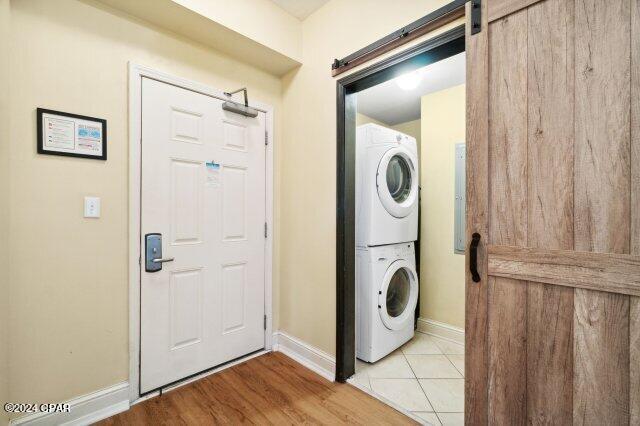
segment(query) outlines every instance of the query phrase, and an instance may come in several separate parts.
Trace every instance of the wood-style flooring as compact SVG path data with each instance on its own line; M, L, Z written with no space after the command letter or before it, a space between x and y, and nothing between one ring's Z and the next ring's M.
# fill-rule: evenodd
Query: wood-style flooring
M417 424L412 420L358 389L348 384L330 382L280 353L271 353L255 358L135 405L127 411L102 421L100 425L177 425L230 424L324 424L328 425L347 424L377 425L388 424Z

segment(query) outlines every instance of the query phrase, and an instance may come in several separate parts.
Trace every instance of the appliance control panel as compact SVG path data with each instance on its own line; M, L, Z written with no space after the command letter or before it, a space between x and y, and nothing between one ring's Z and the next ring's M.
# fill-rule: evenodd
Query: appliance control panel
M399 244L394 247L393 247L391 255L396 258L405 258L412 255L413 251L413 243L408 243L404 244Z

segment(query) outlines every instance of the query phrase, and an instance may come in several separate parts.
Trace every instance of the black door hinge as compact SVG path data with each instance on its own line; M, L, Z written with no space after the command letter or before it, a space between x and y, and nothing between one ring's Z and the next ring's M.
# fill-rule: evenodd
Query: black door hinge
M265 131L265 146L268 145L268 133L269 132Z
M265 221L264 226L264 237L267 238L267 224Z
M268 316L264 315L264 320L263 325L265 331L267 328L267 317Z
M481 13L482 8L481 5L481 0L471 0L471 21L470 19L471 27L471 35L477 34L482 31L481 24L482 20Z

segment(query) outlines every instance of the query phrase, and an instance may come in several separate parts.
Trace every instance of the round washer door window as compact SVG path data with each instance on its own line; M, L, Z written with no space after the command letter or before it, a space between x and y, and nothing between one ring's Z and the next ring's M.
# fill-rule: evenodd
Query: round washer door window
M386 272L382 282L382 287L379 293L379 310L381 318L386 327L392 330L399 330L405 327L409 321L413 321L415 308L416 308L418 296L418 284L416 272L412 265L408 262L404 260L397 260L390 265Z
M387 313L390 317L395 318L401 315L405 311L410 300L411 290L411 284L408 272L403 267L394 273L389 283L386 294L386 307Z
M378 191L378 195L387 212L393 216L399 218L403 218L410 214L413 210L417 201L418 185L418 175L414 160L408 151L402 147L390 148L383 156L378 166L376 181Z
M392 156L387 167L386 178L387 188L394 201L401 204L410 196L412 179L410 166L406 160L401 156L396 154Z

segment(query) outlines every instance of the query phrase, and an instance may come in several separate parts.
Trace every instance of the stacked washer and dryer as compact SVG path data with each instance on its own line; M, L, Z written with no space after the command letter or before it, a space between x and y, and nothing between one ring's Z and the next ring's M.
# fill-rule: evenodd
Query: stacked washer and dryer
M356 133L356 357L364 361L375 362L393 351L411 339L414 334L414 314L418 298L418 280L415 264L415 250L414 243L417 239L419 184L417 147L415 138L375 124L366 124L358 127Z

